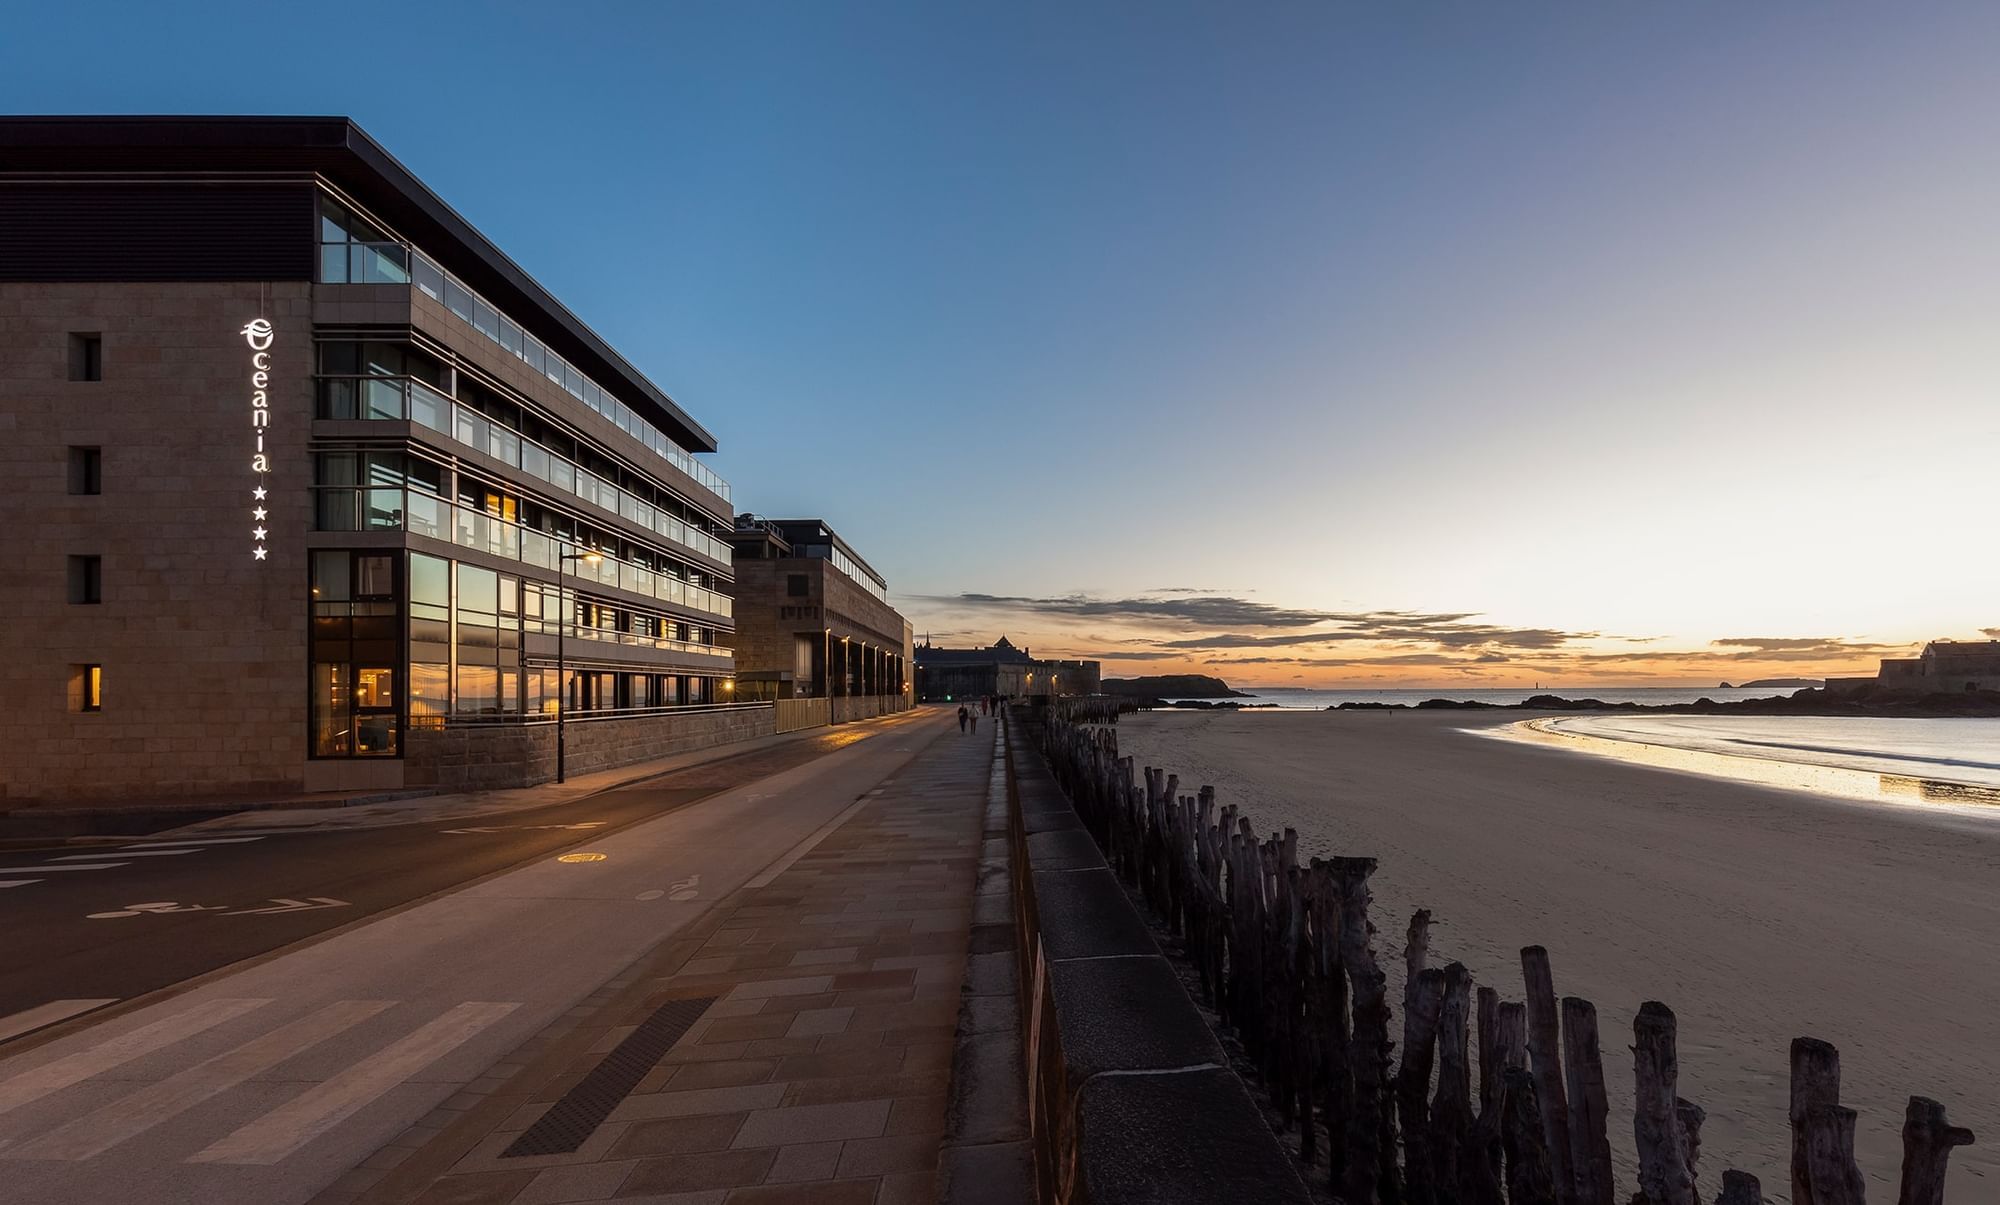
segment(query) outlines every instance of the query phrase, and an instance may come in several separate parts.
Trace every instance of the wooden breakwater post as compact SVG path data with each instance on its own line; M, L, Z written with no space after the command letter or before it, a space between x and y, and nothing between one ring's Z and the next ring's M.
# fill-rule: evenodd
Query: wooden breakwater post
M1413 914L1404 938L1400 1052L1390 1038L1395 1022L1371 916L1374 858L1299 858L1294 830L1262 836L1236 805L1219 805L1212 786L1182 796L1177 777L1149 766L1135 782L1133 759L1118 757L1116 730L1075 724L1050 712L1035 739L1115 871L1184 949L1206 1002L1235 1034L1283 1124L1298 1129L1300 1158L1349 1205L1624 1205L1614 1179L1597 1009L1586 999L1558 996L1549 953L1538 945L1521 950L1522 1000L1475 982L1462 963L1432 968L1433 918L1428 909ZM1646 1002L1632 1022L1636 1090L1631 1128L1639 1158L1639 1184L1628 1205L1697 1205L1702 1108L1679 1096L1677 1021L1665 1004ZM1792 1205L1863 1205L1861 1174L1852 1155L1855 1114L1839 1104L1839 1053L1826 1042L1800 1037L1791 1048ZM1906 1113L1900 1205L1943 1205L1949 1153L1975 1139L1934 1100L1912 1096ZM1759 1179L1735 1168L1721 1171L1718 1205L1762 1205Z

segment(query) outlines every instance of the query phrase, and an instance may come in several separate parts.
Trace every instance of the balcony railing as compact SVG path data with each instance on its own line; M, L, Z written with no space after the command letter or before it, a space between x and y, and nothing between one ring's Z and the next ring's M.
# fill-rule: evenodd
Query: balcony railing
M322 242L319 282L413 285L445 306L473 328L728 502L732 498L729 484L714 471L591 380L423 254L400 242Z
M567 576L580 582L594 582L728 620L733 617L733 601L728 595L695 586L676 577L604 555L594 564L584 560L560 561L561 553L575 547L568 542L419 490L402 487L316 487L317 530L328 531L404 530L555 572L560 563Z
M409 420L482 452L579 499L600 506L665 538L726 565L731 562L732 546L582 468L571 461L414 378L368 376L322 378L319 417L331 419Z

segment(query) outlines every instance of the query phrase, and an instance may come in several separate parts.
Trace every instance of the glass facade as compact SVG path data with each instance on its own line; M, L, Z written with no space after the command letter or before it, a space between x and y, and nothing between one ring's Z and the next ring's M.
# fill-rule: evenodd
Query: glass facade
M727 481L637 414L413 247L387 238L386 234L360 217L322 198L318 279L322 283L413 284L491 340L726 501L732 496Z
M643 458L594 440L547 408L414 335L400 337L321 326L316 333L316 416L327 420L411 425L317 433L313 454L314 527L321 532L406 533L428 538L407 547L313 551L309 749L318 758L400 757L410 727L545 721L560 711L627 714L717 701L716 681L729 676L731 599L725 590L732 550L702 493L672 491L668 477L643 471ZM426 258L330 205L322 216L319 278L324 282L413 284L665 458L726 496L727 485ZM652 665L662 653L683 654L675 673ZM569 669L554 667L558 633ZM627 597L592 596L596 586Z
M400 699L396 685L403 659L396 553L376 551L319 550L312 555L311 696L311 749L314 757L395 756L400 754Z

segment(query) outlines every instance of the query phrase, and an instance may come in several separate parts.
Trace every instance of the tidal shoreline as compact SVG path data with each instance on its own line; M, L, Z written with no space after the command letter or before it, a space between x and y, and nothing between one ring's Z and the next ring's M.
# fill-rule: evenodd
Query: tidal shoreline
M1898 1165L1903 1107L1912 1092L1937 1097L1977 1132L2000 1129L2000 1021L1987 1004L2000 989L2000 964L1975 956L2000 924L2000 825L1945 809L1897 807L1706 777L1479 735L1519 713L1409 710L1398 716L1365 711L1155 712L1121 720L1120 751L1178 774L1184 789L1212 783L1221 804L1239 804L1265 829L1298 828L1301 857L1346 854L1380 858L1374 889L1386 933L1419 906L1436 910L1436 960L1462 959L1483 982L1517 977L1520 947L1540 943L1550 948L1558 991L1598 1002L1609 1053L1644 999L1666 1000L1681 1018L1683 1094L1709 1109L1701 1163L1711 1196L1717 1168L1739 1166L1780 1185L1790 1143L1785 1124L1788 1043L1796 1036L1819 1036L1844 1050L1843 1101L1860 1112L1856 1146L1873 1180ZM1975 1200L2000 1169L1992 1148L1981 1144L1954 1155L1952 1190ZM1615 1112L1630 1108L1630 1060L1606 1057ZM1612 1136L1628 1178L1630 1134ZM1893 1195L1894 1183L1876 1183L1874 1195Z

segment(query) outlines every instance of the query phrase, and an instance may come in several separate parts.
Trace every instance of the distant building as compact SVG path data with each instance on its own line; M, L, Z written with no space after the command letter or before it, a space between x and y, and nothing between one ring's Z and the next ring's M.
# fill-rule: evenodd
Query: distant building
M889 604L886 581L822 519L771 519L739 514L731 539L736 580L736 698L742 701L803 698L892 698L905 707L910 697L911 625Z
M1826 685L1830 693L1856 693L1865 689L1876 688L1922 693L1962 692L1980 690L2000 691L2000 640L1965 642L1941 640L1928 643L1917 658L1882 659L1878 675L1868 678L1829 678Z
M1037 659L1028 650L1015 647L1004 635L989 648L945 649L926 643L916 648L917 694L920 701L946 701L987 696L1084 695L1100 693L1100 665L1097 661Z

